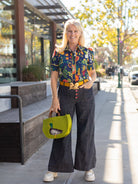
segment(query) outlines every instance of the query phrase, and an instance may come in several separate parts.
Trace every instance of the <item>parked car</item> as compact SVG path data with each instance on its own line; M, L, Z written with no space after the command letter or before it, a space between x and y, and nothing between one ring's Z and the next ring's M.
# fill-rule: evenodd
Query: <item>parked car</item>
M129 74L129 70L128 69L124 69L124 76L128 76Z
M138 65L133 65L130 70L130 72L128 76L129 82L132 84L138 84Z

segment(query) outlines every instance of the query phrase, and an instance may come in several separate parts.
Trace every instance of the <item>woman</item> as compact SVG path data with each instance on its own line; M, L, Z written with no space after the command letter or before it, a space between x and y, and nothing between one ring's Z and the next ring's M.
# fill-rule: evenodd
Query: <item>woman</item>
M73 119L74 110L76 110L77 120L77 140L75 158L75 163L73 163L71 147L71 134L64 138L54 140L51 154L48 167L49 172L44 175L44 181L53 181L57 176L57 172L73 172L75 168L76 170L85 171L85 181L95 181L95 176L93 170L91 169L95 167L96 157L94 141L94 114L95 106L93 93L92 88L93 83L96 78L96 73L93 66L93 51L84 47L84 36L82 28L79 22L75 19L71 19L65 23L63 37L63 41L61 46L56 46L52 59L51 66L52 71L51 76L52 100L52 104L50 110L57 113L59 110L61 115L70 114ZM59 77L59 88L57 93L57 83Z

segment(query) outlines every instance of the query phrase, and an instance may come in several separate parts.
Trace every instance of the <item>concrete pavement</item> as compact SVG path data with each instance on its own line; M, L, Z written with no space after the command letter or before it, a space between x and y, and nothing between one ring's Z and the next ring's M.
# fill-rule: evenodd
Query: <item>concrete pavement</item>
M96 106L95 119L96 125L95 134L95 138L97 154L97 164L95 170L96 179L95 184L138 184L138 143L138 113L136 109L137 105L135 100L130 90L127 86L121 89L117 88L117 84L116 80L102 80L101 83L101 89L95 97ZM0 163L0 184L41 184L44 182L42 180L44 175L47 170L47 166L52 143L52 140L50 140L43 146L23 165L19 163ZM66 173L60 173L58 178L52 184L83 184L88 183L83 180L84 172L76 171L72 174ZM72 135L73 156L75 151L76 137L76 119L74 116Z

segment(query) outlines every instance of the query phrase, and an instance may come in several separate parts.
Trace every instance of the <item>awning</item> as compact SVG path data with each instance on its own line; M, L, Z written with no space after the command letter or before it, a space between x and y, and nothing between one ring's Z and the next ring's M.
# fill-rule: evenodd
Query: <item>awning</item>
M49 18L50 20L55 22L58 26L59 28L59 25L62 29L65 21L66 22L68 19L73 18L74 18L72 14L71 14L60 0L26 0L26 2L27 2L38 10Z

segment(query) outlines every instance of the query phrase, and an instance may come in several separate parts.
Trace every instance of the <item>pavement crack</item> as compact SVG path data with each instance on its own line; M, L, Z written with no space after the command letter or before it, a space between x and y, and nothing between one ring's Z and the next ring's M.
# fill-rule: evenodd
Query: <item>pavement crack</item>
M63 184L71 184L74 177L77 175L78 171L74 171L72 174L69 174L71 175L67 178Z

